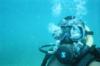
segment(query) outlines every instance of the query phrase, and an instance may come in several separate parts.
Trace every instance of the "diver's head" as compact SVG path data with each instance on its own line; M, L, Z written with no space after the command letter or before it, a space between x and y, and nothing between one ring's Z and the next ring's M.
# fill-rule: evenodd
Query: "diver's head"
M62 36L66 34L66 37L63 39L67 39L68 42L68 38L69 39L73 41L78 41L78 40L83 38L85 34L84 23L80 20L76 18L73 16L69 16L67 17L66 17L63 19L61 23L59 23L60 28L61 26L62 33L63 35ZM61 36L61 38L62 38L62 37Z
M58 24L60 25L57 25L53 24L53 23L49 25L49 29L51 33L52 33L54 38L60 40L60 45L58 45L56 50L53 52L56 57L56 59L58 59L61 63L65 64L69 63L68 64L76 63L78 60L79 59L80 61L80 57L81 58L87 53L90 48L90 46L86 44L91 42L93 42L88 40L91 40L91 37L89 37L90 35L87 37L86 33L87 34L85 30L86 28L84 27L84 23L80 20L72 16L67 16L69 17L65 17L61 23ZM49 54L50 54L49 51L48 49L48 51L44 51L43 48L46 47L50 47L50 45L46 45L48 46L43 46L41 50L43 50L41 51ZM83 38L88 38L86 39L81 41L81 39L85 39ZM52 46L56 46L55 44Z

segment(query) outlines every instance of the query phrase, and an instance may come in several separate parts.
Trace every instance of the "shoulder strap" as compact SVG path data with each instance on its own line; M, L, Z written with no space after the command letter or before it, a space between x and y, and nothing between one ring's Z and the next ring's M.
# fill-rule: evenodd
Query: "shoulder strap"
M51 57L51 54L46 54L42 62L41 66L46 66L47 63L49 58Z
M95 48L93 49L92 49L91 53L94 55L96 60L100 62L100 48Z

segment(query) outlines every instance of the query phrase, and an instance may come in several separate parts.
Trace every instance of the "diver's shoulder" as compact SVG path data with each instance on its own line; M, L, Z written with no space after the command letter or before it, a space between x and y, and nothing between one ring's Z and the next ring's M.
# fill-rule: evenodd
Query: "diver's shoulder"
M94 52L94 53L96 60L100 62L100 48L96 48Z

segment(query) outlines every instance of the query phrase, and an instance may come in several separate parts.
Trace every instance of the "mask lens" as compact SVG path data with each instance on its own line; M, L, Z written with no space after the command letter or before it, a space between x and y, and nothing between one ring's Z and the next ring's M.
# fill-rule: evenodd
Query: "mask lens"
M77 26L73 26L75 27L72 27L71 31L70 34L71 32L71 37L69 37L73 40L77 40L80 39L82 35L81 32L80 28Z

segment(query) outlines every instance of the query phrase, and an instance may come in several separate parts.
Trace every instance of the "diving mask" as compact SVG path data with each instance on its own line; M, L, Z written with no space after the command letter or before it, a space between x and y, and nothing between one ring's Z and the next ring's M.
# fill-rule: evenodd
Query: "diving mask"
M81 26L74 25L71 29L70 32L71 36L70 37L71 40L76 41L80 40L80 39L84 38L85 34L85 29Z
M77 25L67 26L62 28L62 34L61 34L60 39L61 41L64 41L65 43L71 41L71 42L78 41L78 40L81 40L82 38L84 38L85 35L85 31L83 27L80 26L77 26ZM65 41L67 41L65 42Z

